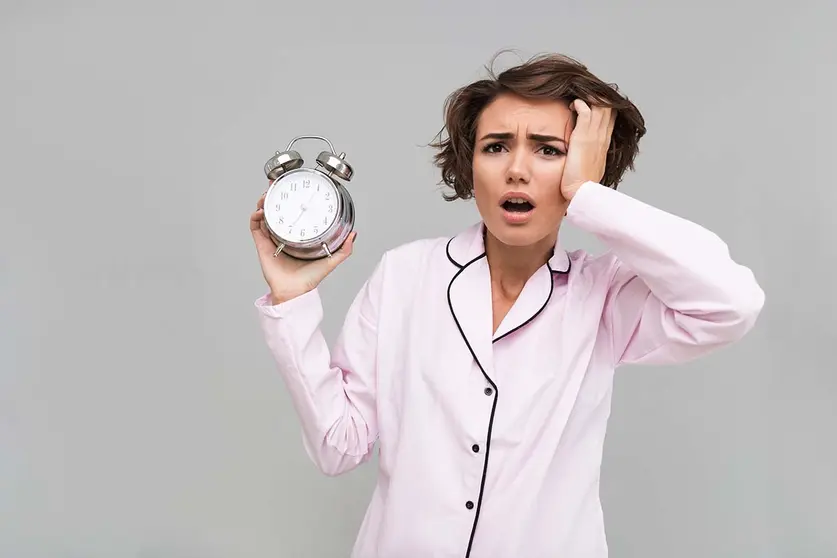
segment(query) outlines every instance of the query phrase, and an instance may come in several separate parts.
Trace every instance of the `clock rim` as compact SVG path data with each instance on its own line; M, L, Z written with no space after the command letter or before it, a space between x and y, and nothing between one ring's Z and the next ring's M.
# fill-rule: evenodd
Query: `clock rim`
M265 205L267 205L271 193L276 185L287 177L297 174L316 174L323 178L330 183L336 195L337 205L334 218L326 229L318 235L307 240L301 241L290 240L273 230L267 220L265 211L265 224L274 241L296 249L303 250L320 247L324 241L327 245L333 234L338 234L342 224L345 203L344 196L350 195L346 189L340 185L336 179L318 168L302 167L284 173L272 181L265 194Z

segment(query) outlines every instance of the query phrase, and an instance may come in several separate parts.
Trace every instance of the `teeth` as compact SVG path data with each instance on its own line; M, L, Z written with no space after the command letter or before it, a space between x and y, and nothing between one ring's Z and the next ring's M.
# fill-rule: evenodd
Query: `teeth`
M511 198L507 200L508 202L521 204L526 203L528 203L528 201L522 198Z

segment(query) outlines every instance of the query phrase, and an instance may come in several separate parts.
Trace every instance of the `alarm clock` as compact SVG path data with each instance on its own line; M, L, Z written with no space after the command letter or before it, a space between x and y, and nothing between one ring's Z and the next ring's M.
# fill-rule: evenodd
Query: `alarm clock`
M337 154L329 140L321 136L299 136L292 139L284 151L279 151L266 162L264 170L270 182L264 201L264 220L270 236L277 247L274 257L284 254L300 260L313 260L329 257L340 248L354 228L355 210L353 201L342 181L350 182L355 172L345 160L345 153ZM330 150L320 152L313 167L303 167L304 160L297 151L292 150L295 143L304 139L320 140L328 144Z

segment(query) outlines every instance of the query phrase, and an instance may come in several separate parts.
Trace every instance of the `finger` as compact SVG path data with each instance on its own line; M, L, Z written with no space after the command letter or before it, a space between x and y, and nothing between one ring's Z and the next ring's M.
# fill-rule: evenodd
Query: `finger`
M594 130L604 132L608 119L608 113L610 109L609 107L598 105L593 105L591 108L591 126Z
M259 209L251 214L250 221L250 229L254 236L261 236L270 240L270 237L264 217L264 209Z
M255 212L251 213L250 220L250 230L255 231L259 230L264 218L264 209L257 209Z
M250 228L257 250L261 254L271 254L275 251L276 246L267 232L264 222L262 210L258 210L251 215Z
M347 238L338 251L333 254L330 258L326 258L330 268L333 269L348 258L353 253L354 242L357 235L357 231L353 231Z
M266 235L260 230L255 230L252 234L258 253L266 255L272 255L276 249L276 244Z
M262 209L264 206L266 195L267 192L265 191L258 200L257 203L257 209Z
M591 110L593 116L592 116L597 126L600 126L602 122L607 122L606 114L607 116L608 107L600 106L594 106Z
M352 232L340 248L328 257L320 259L310 263L312 273L321 280L327 276L350 256L353 250L353 244L356 233Z
M576 116L574 128L574 132L578 132L579 134L586 133L591 128L592 110L585 102L580 99L576 99L574 102Z
M357 235L357 231L353 231L353 232L349 234L346 240L340 248L335 255L345 258L349 256L353 251L354 243Z
M572 106L573 110L577 113L579 117L589 117L591 114L591 107L581 99L574 99Z
M597 123L599 128L602 132L606 131L610 123L613 112L612 107L601 107L597 115L598 121Z

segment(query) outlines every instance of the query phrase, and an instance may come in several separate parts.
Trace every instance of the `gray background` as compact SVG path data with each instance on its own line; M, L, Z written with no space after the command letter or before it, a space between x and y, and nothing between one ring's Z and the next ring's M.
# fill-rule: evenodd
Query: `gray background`
M265 185L262 163L296 134L326 134L354 165L359 235L355 255L324 283L327 337L333 340L349 302L385 248L419 237L453 234L478 218L473 204L444 204L426 145L440 128L442 102L449 91L484 74L482 66L501 48L517 48L520 56L555 50L575 56L630 95L647 117L649 133L623 191L712 228L729 243L733 256L754 269L768 296L763 318L745 342L698 363L673 369L625 369L619 374L604 461L602 496L612 557L837 557L837 389L834 276L834 189L835 6L833 2L629 2L546 1L443 3L246 2L210 5L200 2L3 2L0 8L0 148L2 155L0 230L0 555L9 558L237 558L346 556L372 489L375 464L335 480L320 476L304 455L296 417L262 340L252 302L264 289L246 221ZM567 228L562 239L572 248L601 249L593 240ZM310 142L299 147L312 159L321 146ZM501 68L520 60L506 54Z

